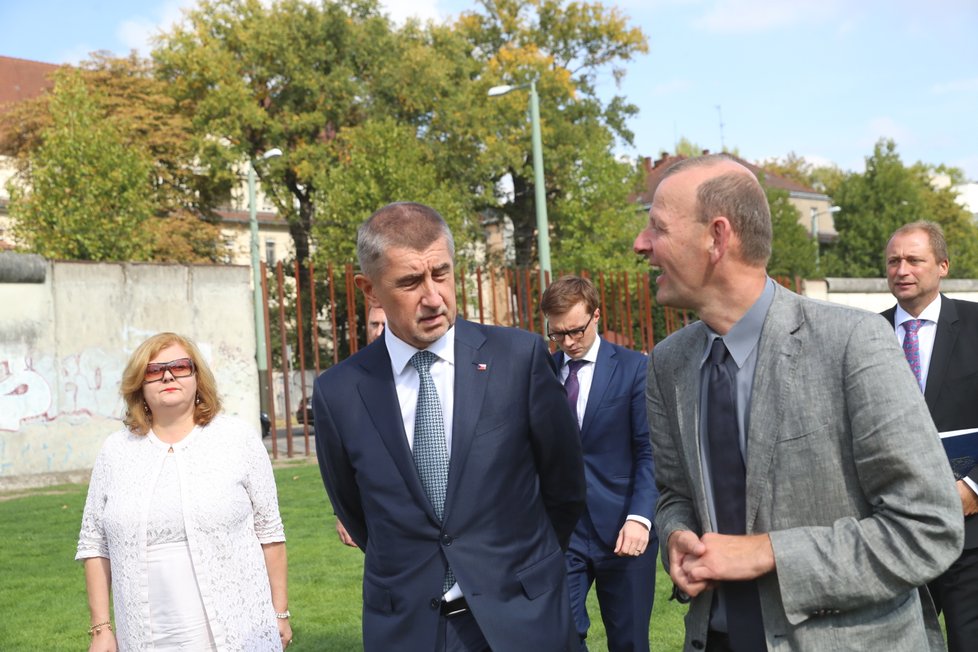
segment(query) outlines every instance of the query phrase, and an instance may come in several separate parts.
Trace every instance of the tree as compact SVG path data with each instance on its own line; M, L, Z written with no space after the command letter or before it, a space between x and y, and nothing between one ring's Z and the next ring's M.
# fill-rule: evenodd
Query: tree
M531 147L531 123L526 117L528 95L522 91L491 99L486 98L488 87L499 84L520 85L534 79L540 100L547 206L554 239L564 244L560 225L580 220L567 210L575 206L573 198L589 196L590 190L581 189L582 171L608 170L614 156L609 145L617 139L630 144L632 136L625 123L638 109L619 96L602 103L595 90L599 76L609 73L617 80L624 74L623 64L648 48L645 37L619 10L595 3L548 0L482 0L482 12L464 12L453 27L466 44L465 57L479 66L466 90L438 115L432 126L440 133L474 134L470 142L477 147L462 150L476 164L468 167L482 177L470 179L469 186L481 191L482 209L499 210L513 222L517 265L529 265L535 258L536 214ZM595 202L590 219L594 225L617 221L628 204L624 191L613 202ZM630 249L624 249L611 259L602 258L605 266L631 261ZM511 179L512 193L496 192L505 178ZM555 267L570 263L556 257Z
M576 271L582 270L622 269L647 270L647 264L631 254L634 236L644 227L647 217L645 212L628 200L629 194L638 190L642 177L642 166L629 164L603 155L611 146L596 140L587 146L600 150L595 152L585 150L581 154L578 166L574 170L577 177L572 186L573 190L560 197L554 205L555 213L562 217L553 226L553 254L561 270Z
M86 87L88 97L96 114L112 123L113 128L127 145L141 151L152 167L147 190L153 213L161 217L144 223L150 248L147 259L159 261L194 262L215 262L223 258L224 248L214 207L227 196L234 179L228 175L201 169L195 162L189 121L177 109L175 102L166 95L166 85L154 77L151 62L133 55L125 58L114 58L105 53L95 53L90 60L83 62L75 72ZM22 174L27 176L33 156L42 144L44 131L50 128L55 118L52 111L63 109L65 105L52 106L50 93L20 103L2 117L4 138L0 145L0 152L14 157Z
M793 180L801 184L831 196L833 191L841 181L843 173L836 165L816 166L794 152L789 152L787 156L782 159L777 158L767 159L757 165L766 171Z
M773 276L783 276L809 278L815 273L815 245L799 221L801 216L798 210L790 201L788 191L765 188L771 211L773 232L772 255L768 265L768 272Z
M116 124L101 114L77 71L66 68L56 72L50 107L51 123L40 132L40 144L29 158L29 165L7 185L11 198L9 210L14 219L14 234L31 251L47 257L97 261L118 260L146 260L149 254L150 240L144 227L152 215L150 164L143 152L124 140Z
M313 226L313 234L317 243L317 258L321 261L355 261L356 227L379 208L393 201L418 201L435 207L445 216L454 234L467 230L463 220L467 212L465 193L455 190L448 180L440 178L430 150L411 128L388 117L369 121L342 131L331 144L331 150L341 163L325 168L315 175L317 219Z
M683 135L676 144L675 147L675 155L690 158L701 156L704 150L701 146L693 142Z
M842 209L835 217L835 225L839 235L838 243L825 257L827 275L862 277L880 277L885 271L884 250L891 233L903 224L922 219L934 221L942 225L948 235L949 256L955 263L950 270L953 276L971 276L978 272L976 249L978 230L965 210L954 201L954 193L950 188L936 189L931 176L936 169L919 163L907 168L900 159L893 140L881 140L876 143L872 156L866 158L866 172L848 174L841 181L833 196L836 204Z

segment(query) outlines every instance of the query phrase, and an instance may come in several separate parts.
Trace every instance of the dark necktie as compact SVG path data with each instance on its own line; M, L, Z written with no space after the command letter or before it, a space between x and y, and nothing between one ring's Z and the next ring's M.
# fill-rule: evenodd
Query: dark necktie
M446 442L443 414L437 391L430 372L430 367L438 357L434 353L426 350L417 352L409 362L418 371L420 382L415 418L414 440L412 452L415 464L424 490L439 521L443 518L449 466L449 459ZM454 575L449 567L444 580L443 593L447 592L455 583Z
M746 471L739 438L734 381L726 362L728 351L722 339L716 338L711 346L708 386L707 419L707 437L710 449L710 468L718 533L743 536L746 530ZM728 631L731 647L736 652L753 652L766 649L765 639L756 582L723 582L722 587L725 600Z
M903 342L903 348L905 356L916 379L919 387L923 392L921 363L919 345L918 332L925 320L914 319L903 322L903 326L905 331L905 336Z
M567 363L569 373L564 385L567 396L568 403L575 418L578 417L577 405L579 397L580 387L579 379L577 374L580 368L588 362L585 360L572 360ZM580 423L580 418L577 422Z

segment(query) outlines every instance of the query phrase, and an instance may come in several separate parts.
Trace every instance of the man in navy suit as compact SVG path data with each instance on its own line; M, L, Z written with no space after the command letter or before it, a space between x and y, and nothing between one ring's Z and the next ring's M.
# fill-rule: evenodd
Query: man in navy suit
M571 406L579 421L587 484L586 510L578 522L565 555L572 610L583 650L590 623L585 598L594 583L611 652L649 650L649 627L655 591L655 564L658 544L652 525L657 495L644 394L648 357L600 338L597 331L600 314L598 292L588 279L568 275L554 282L542 296L541 309L548 321L548 337L560 348L555 357Z
M889 289L897 300L897 305L883 313L893 326L901 344L905 344L909 327L917 341L915 353L905 346L905 355L915 358L917 380L938 431L978 428L978 303L951 299L940 293L940 283L949 271L949 257L943 231L937 223L922 221L904 225L893 234L886 247L886 272ZM975 649L978 636L978 492L978 466L956 481L965 524L964 551L947 571L928 585L938 612L943 610L949 651L956 652Z
M313 387L317 452L324 483L337 515L365 556L363 584L363 638L365 651L488 651L563 652L576 649L562 554L584 506L585 484L580 442L573 417L543 339L526 331L477 325L456 317L453 235L437 211L419 204L398 202L380 209L359 228L357 244L361 273L355 281L371 305L381 305L388 319L384 336L319 377Z

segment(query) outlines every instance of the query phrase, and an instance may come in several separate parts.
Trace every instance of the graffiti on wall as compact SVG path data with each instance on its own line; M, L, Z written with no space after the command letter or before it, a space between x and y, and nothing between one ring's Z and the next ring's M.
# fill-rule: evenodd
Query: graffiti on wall
M20 431L26 424L51 421L64 416L78 416L119 418L124 407L118 393L118 384L125 362L121 357L110 355L99 349L90 349L83 352L56 360L50 356L37 358L29 354L16 354L0 351L0 431Z

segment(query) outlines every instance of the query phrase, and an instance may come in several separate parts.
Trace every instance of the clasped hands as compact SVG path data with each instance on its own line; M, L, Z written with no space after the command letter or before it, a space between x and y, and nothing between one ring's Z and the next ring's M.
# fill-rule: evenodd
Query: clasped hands
M671 533L668 542L669 567L671 579L678 588L692 598L713 587L717 582L751 580L775 570L775 560L770 538L767 534L747 535L726 535L714 533L706 533L701 537L689 530L678 530Z

